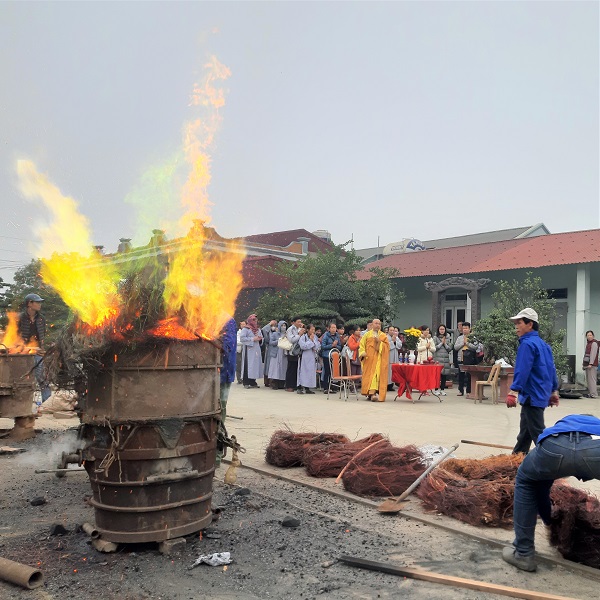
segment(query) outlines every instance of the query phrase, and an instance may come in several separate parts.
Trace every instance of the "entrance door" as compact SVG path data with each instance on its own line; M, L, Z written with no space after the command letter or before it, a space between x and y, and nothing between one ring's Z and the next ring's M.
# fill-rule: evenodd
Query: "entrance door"
M458 322L464 322L467 318L467 294L466 293L446 293L443 304L442 313L443 322L448 330L452 332L454 341L457 336L456 329ZM437 324L434 324L434 329L437 329Z

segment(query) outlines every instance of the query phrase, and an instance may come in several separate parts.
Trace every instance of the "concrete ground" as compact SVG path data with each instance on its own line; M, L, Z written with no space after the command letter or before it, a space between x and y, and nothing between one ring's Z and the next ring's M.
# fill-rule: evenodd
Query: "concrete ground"
M311 395L300 395L268 388L248 389L234 383L231 388L227 410L228 415L243 417L243 421L228 418L226 424L229 435L234 434L247 451L241 461L246 464L260 466L264 465L264 451L274 430L289 427L292 431L336 432L345 434L352 439L364 437L372 433L386 434L394 444L434 444L449 447L463 439L510 446L514 445L519 428L520 408L508 409L505 404L493 405L489 399L478 405L464 396L458 398L456 389L448 389L443 402L430 395L417 400L418 394L413 394L415 404L403 397L393 401L396 392L389 393L385 403L368 402L360 394L358 402L352 395L346 402L335 395L329 397L321 392ZM545 422L548 427L568 414L585 413L600 415L599 399L581 399L575 400L561 399L559 407L546 409ZM461 444L455 456L478 458L509 451L471 445ZM571 483L600 495L600 481L593 481L582 484L573 479Z

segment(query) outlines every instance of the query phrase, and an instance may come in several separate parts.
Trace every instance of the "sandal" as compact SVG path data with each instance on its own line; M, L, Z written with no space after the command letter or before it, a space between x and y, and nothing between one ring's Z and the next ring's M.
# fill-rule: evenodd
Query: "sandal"
M460 392L456 395L459 396L464 396L464 393Z

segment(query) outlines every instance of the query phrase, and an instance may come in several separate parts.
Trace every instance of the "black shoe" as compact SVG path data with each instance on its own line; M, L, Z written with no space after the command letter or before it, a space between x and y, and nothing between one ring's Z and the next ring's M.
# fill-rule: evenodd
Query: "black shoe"
M306 394L313 394L314 396L315 392L311 391L313 390L307 389L305 391Z
M537 565L535 561L534 555L528 556L521 556L517 555L515 548L511 546L503 548L502 555L503 560L521 570L532 572L537 571Z
M245 390L246 389L249 389L253 386L248 385L244 385Z

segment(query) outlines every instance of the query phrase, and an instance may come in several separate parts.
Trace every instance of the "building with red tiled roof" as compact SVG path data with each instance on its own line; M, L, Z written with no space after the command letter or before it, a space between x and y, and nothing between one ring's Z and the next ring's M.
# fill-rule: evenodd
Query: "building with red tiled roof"
M494 281L523 279L528 271L541 278L544 286L556 302L559 315L557 326L566 329L566 353L577 355L576 364L581 363L584 347L585 331L590 329L600 333L600 229L544 235L502 241L395 254L370 263L367 267L394 268L399 272L394 279L395 288L404 291L407 300L398 306L397 324L403 326L429 324L434 327L443 322L453 330L459 320L476 322L479 317L487 315L493 306ZM369 278L366 270L359 274L359 278Z
M305 229L297 229L252 235L242 238L246 243L257 244L265 244L282 248L295 252L303 250L302 254L321 252L327 252L331 250L333 246L330 237L327 232L315 232L321 235L309 232Z

